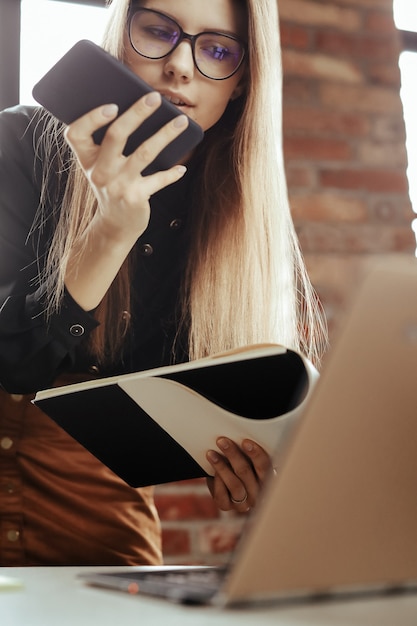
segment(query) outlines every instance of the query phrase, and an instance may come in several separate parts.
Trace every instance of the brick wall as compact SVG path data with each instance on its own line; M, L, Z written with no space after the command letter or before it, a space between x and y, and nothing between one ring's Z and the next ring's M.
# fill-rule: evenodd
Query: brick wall
M280 0L281 27L284 73L284 144L291 205L300 240L312 280L324 304L332 337L366 259L371 255L402 253L414 255L415 239L410 226L413 215L408 194L404 124L402 106L399 94L400 80L398 61L400 46L393 20L392 0ZM235 515L219 513L208 494L203 480L157 487L156 502L162 519L165 562L218 563L227 559L239 535L243 520Z
M325 305L332 334L365 260L368 255L403 252L413 254L415 239L410 227L412 216L406 174L405 134L401 101L399 96L400 76L398 65L400 42L394 26L392 0L281 0L280 5L285 84L284 89L284 111L285 149L291 204L300 239L312 279Z

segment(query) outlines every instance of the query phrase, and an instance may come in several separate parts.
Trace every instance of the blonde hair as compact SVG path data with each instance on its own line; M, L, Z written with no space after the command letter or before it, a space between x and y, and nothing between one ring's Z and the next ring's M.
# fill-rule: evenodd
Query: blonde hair
M232 103L220 122L207 133L203 144L205 163L198 195L198 210L193 212L191 249L182 292L182 318L189 336L189 358L193 359L254 343L275 342L299 350L318 363L326 342L326 325L318 300L308 278L292 220L288 199L282 149L282 74L277 5L275 0L246 0L249 47L246 92L243 97ZM96 200L77 162L73 158L58 221L46 265L50 312L58 307L62 297L67 259L75 242L84 231L96 208ZM92 334L91 349L98 359L114 358L126 332L126 320L121 314L130 308L129 278L130 268L127 260L95 314L102 324ZM124 58L123 38L130 0L113 0L102 46L118 58ZM56 142L62 140L60 127L54 127Z

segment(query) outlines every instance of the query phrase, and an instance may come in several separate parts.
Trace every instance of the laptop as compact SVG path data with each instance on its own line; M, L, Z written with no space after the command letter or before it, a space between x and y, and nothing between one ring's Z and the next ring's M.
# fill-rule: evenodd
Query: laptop
M260 501L250 516L232 560L227 567L149 567L84 573L81 578L86 583L138 593L157 595L175 601L226 606L349 594L415 589L417 582L417 259L393 256L372 263L325 361L322 373L304 412L280 451L278 472L267 481Z

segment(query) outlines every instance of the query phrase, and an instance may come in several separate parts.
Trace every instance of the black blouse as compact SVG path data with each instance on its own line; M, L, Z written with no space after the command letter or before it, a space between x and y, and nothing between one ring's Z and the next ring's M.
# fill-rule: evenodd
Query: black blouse
M47 325L44 314L44 290L38 279L38 265L47 250L50 233L47 227L41 231L32 228L39 201L42 176L42 155L36 148L43 122L38 109L20 106L0 112L0 386L12 393L30 393L51 385L58 374L65 372L89 373L93 371L102 376L111 375L165 365L172 362L174 340L177 329L177 301L189 243L187 224L192 197L193 165L182 180L154 195L151 201L151 219L148 227L134 247L135 267L132 310L132 331L128 336L123 356L110 367L98 369L88 356L84 348L86 339L97 324L92 312L85 312L66 292L60 312L54 314ZM175 361L188 359L182 345L176 355ZM56 212L60 207L49 204L48 213Z

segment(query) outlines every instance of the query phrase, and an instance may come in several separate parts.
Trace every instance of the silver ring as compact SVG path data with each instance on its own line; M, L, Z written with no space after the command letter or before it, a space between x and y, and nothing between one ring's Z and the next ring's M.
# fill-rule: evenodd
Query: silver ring
M244 498L240 500L235 500L231 495L230 498L231 502L238 505L245 503L247 501L248 495L246 491Z

